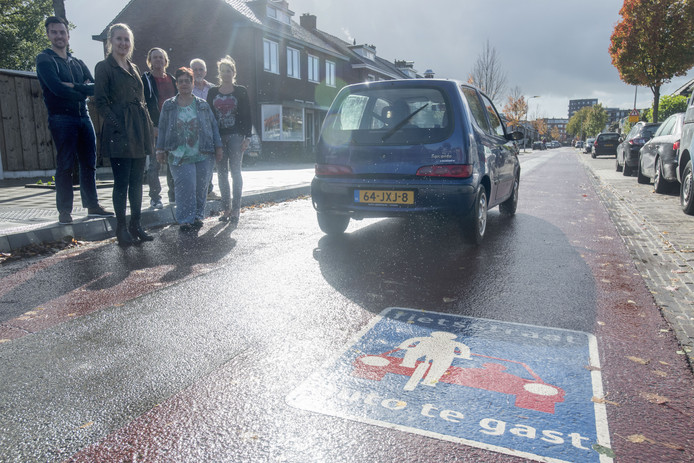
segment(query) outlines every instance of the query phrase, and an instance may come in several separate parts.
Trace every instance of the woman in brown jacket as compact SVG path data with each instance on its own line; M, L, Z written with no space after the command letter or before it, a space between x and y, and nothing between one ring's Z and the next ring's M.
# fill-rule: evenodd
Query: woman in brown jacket
M142 189L146 156L152 153L152 125L145 104L141 73L135 64L130 61L134 44L133 33L126 24L115 24L110 27L108 34L107 47L109 53L105 60L98 63L95 69L95 100L96 106L103 119L100 144L102 156L110 158L114 179L113 202L117 220L116 235L120 246L128 246L140 241L150 241L154 238L145 232L140 223L142 198ZM126 205L129 198L131 213L130 225L126 227Z

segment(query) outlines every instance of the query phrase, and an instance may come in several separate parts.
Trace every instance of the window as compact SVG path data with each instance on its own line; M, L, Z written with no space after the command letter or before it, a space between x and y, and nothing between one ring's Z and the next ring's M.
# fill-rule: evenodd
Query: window
M304 131L303 126L304 116L304 112L302 108L294 108L278 105L262 105L262 141L304 141Z
M293 48L287 47L287 76L290 77L299 79L301 78L300 67L300 51Z
M494 134L501 137L505 137L505 132L503 124L494 107L492 103L486 96L482 95L483 100L486 107L487 112L491 126L492 132Z
M330 61L326 61L326 85L331 87L335 87L336 85L335 72L335 63Z
M308 80L311 82L320 82L320 70L319 65L320 61L318 57L312 55L308 55Z
M489 125L485 116L485 111L478 97L477 92L473 89L469 87L462 87L462 90L465 96L473 116L478 126L482 129L487 132L489 131Z
M265 39L263 40L264 54L264 70L272 73L279 74L278 46L278 43Z
M451 114L445 97L440 90L433 88L365 88L346 94L333 104L324 124L322 133L328 143L364 145L369 144L405 144L412 145L438 142L450 135L452 128Z
M366 80L367 82L371 82L376 81L376 79L375 75L371 74L368 74Z
M267 6L266 13L268 17L283 23L287 24L291 24L291 19L288 13L277 9L271 6Z

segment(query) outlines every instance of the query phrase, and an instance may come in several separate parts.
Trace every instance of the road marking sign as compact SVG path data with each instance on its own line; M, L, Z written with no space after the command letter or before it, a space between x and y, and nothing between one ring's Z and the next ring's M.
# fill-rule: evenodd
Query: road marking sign
M317 371L288 395L287 402L297 408L419 434L543 462L612 462L605 406L591 399L603 396L596 338L590 333L504 322L402 308L388 308L373 319L339 355Z

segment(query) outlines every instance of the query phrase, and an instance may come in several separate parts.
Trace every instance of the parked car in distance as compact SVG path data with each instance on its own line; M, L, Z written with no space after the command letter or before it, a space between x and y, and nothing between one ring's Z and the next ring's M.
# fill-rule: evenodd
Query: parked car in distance
M594 138L588 138L585 143L584 148L584 152L586 153L590 153L592 152L593 144L595 140Z
M668 117L657 130L652 138L641 148L637 176L638 183L649 184L652 178L656 193L667 193L677 181L677 151L679 147L684 113L677 113Z
M584 142L580 140L577 140L574 147L579 149L584 147Z
M535 141L534 143L533 141L532 148L534 150L545 150L546 148L545 144L543 142L539 141Z
M591 157L595 159L596 157L601 155L616 156L616 150L619 143L619 134L616 132L603 132L598 135L594 142Z
M551 148L557 148L561 147L561 145L558 141L554 140L550 142Z
M639 163L639 152L642 146L653 137L653 135L661 124L659 123L650 123L642 121L635 123L627 134L617 148L616 159L615 163L617 172L623 172L623 176L630 176Z
M694 153L694 92L689 98L686 112L683 123L681 138L678 153L677 177L680 182L680 204L684 212L690 215L694 215L694 186L692 176L692 153Z
M316 166L311 188L312 199L320 229L328 235L339 235L345 232L350 220L371 217L410 217L428 215L453 217L459 222L466 238L474 244L479 244L485 235L488 209L498 205L502 213L511 215L515 213L518 200L520 167L512 142L524 138L521 132L508 133L492 101L477 89L462 82L433 79L410 79L373 82L346 86L338 93L327 114L316 149Z

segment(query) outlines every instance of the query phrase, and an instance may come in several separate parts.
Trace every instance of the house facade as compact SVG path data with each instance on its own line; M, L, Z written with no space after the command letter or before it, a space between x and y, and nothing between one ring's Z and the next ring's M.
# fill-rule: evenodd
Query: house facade
M373 46L355 46L318 30L316 17L308 14L302 16L298 22L293 19L295 15L286 0L199 0L194 2L179 0L131 0L109 24L127 23L133 31L136 48L132 59L143 71L147 69L146 54L151 47L166 49L170 59L169 72L181 66L188 66L191 59L202 58L208 65L208 81L217 82L216 61L228 54L237 62L237 83L247 87L251 103L255 129L262 142L264 157L287 158L304 157L309 160L322 122L333 99L344 85L358 82L407 77L395 65L377 57ZM105 42L108 26L93 39Z

